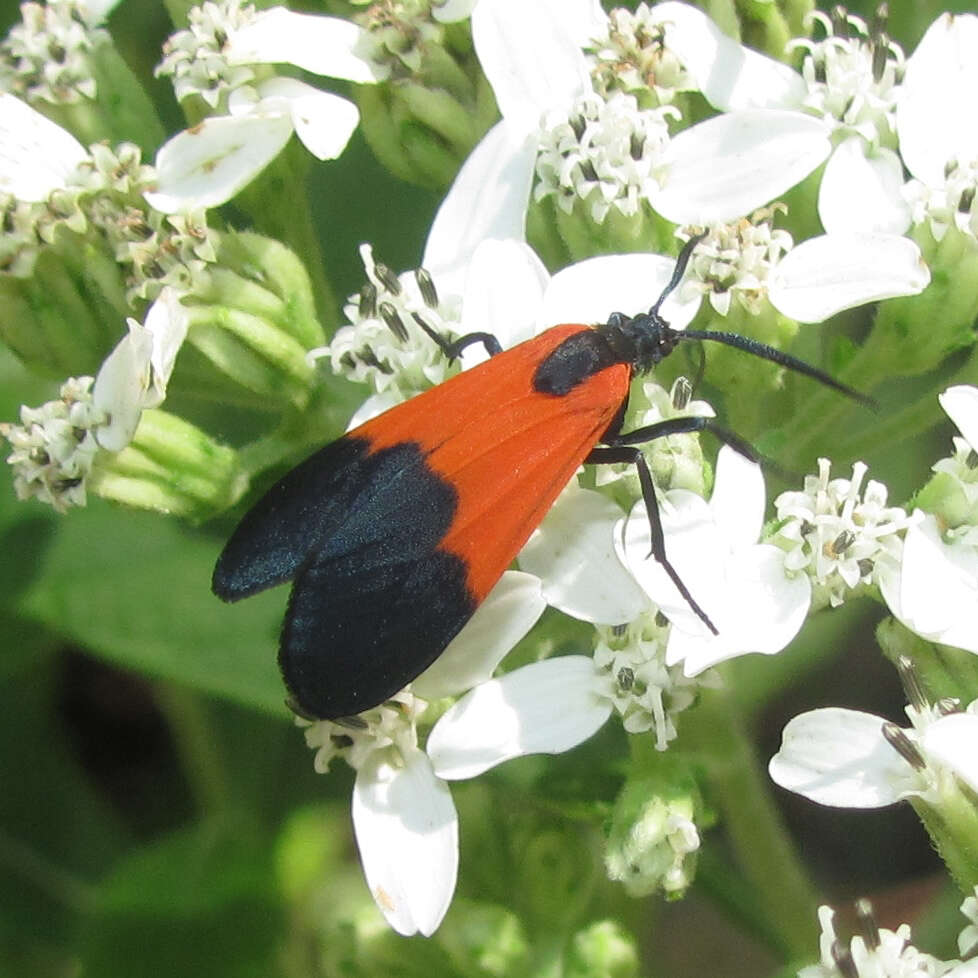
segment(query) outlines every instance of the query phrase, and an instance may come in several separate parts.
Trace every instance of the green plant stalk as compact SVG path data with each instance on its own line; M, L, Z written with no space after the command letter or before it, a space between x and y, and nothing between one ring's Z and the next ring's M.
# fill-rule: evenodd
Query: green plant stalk
M717 808L736 862L764 915L762 930L775 936L778 950L787 960L810 958L817 945L817 895L776 807L768 782L731 697L723 691L704 691L701 704L684 719L684 738L705 768L708 798Z

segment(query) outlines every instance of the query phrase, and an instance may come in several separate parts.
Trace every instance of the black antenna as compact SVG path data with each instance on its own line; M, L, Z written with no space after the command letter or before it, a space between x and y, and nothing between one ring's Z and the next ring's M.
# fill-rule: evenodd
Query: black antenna
M878 404L874 399L839 381L826 372L800 359L771 346L742 335L730 332L707 330L677 330L667 327L671 336L676 339L716 342L739 349L807 376L829 387L874 410L878 409ZM659 318L659 310L665 299L676 289L683 277L695 247L707 236L707 232L702 232L688 239L677 257L672 276L649 312L649 316Z
M677 339L716 342L739 349L807 376L829 387L874 410L878 409L879 405L874 399L839 381L826 372L800 359L775 348L736 333L707 330L676 330L672 332Z

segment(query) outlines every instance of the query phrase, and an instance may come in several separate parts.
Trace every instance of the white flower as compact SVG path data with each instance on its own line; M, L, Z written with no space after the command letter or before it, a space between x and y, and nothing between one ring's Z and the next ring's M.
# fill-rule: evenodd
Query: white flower
M785 726L781 748L770 761L769 772L775 782L822 805L868 809L883 807L911 797L919 797L932 804L940 799L942 780L952 774L974 790L978 784L978 713L945 713L934 707L920 705L906 707L912 726L906 730L871 714L843 708L816 709L795 717Z
M693 255L687 289L699 287L719 314L727 315L733 297L753 314L760 312L766 298L779 312L799 322L820 322L839 312L868 302L921 292L930 282L930 272L922 259L919 247L911 240L895 235L870 232L840 231L811 238L793 247L790 234L771 227L776 208L764 208L747 219L711 228Z
M901 157L913 177L905 192L911 204L915 225L927 220L938 241L951 226L974 237L978 236L978 207L975 190L978 183L978 123L971 114L959 112L961 96L978 89L978 70L972 54L978 41L978 18L973 14L943 14L932 23L907 63L904 82L899 94L896 117Z
M777 653L797 634L807 614L811 597L810 579L802 575L788 576L783 552L768 544L757 544L762 527L765 498L761 469L725 445L718 455L714 490L710 501L685 490L671 490L659 502L667 557L695 601L700 605L718 630L713 635L652 555L649 521L644 502L638 502L623 525L617 540L622 558L647 594L673 624L668 643L666 661L669 666L683 661L685 674L691 676L716 663L748 652Z
M7 460L14 468L14 486L19 499L36 497L60 512L86 502L86 485L100 450L119 452L132 440L143 409L158 406L163 400L175 359L187 331L187 316L174 289L165 289L146 315L145 326L129 318L129 332L105 359L96 378L72 378L61 387L60 398L37 409L21 408L21 425L0 424L0 432L14 448Z
M820 940L821 960L819 964L801 969L798 973L799 978L915 978L938 978L948 972L949 967L957 962L944 962L916 948L911 942L911 930L908 924L902 924L894 931L877 927L868 901L860 900L857 905L861 933L854 935L847 944L837 936L834 925L834 912L828 905L819 907L818 914L821 930Z
M34 102L69 104L97 98L97 86L90 57L97 47L110 42L109 33L99 26L119 0L51 0L45 3L27 2L20 4L21 22L13 26L0 45L0 90L12 92Z
M775 501L778 520L782 522L771 539L787 550L785 564L791 572L805 572L811 577L815 590L814 604L819 608L827 603L834 607L842 604L848 591L862 584L878 583L884 573L896 570L902 551L901 533L912 523L903 508L886 506L887 490L883 484L871 479L863 490L862 483L868 469L864 463L855 463L851 479L830 479L831 462L820 457L818 476L806 476L803 490L782 493Z
M903 69L903 52L876 28L871 32L860 18L846 14L838 35L832 22L817 10L810 16L824 28L827 37L820 41L799 38L793 45L807 51L800 75L784 64L741 45L724 34L704 12L680 3L666 2L653 8L664 27L666 40L712 105L734 116L753 110L766 110L772 126L783 126L782 116L806 115L823 126L825 135L833 137L834 147L827 146L821 161L828 157L820 186L818 210L826 231L871 231L901 234L908 225L908 209L900 198L903 172L895 152L895 115Z
M188 315L176 290L166 287L147 312L144 325L130 318L128 322L129 332L105 360L95 380L92 403L104 419L95 434L99 444L109 451L118 452L131 441L143 410L157 406L163 402L176 357L186 335L189 323Z
M920 521L907 531L899 570L884 575L880 582L883 595L892 613L906 626L928 640L958 647L978 655L978 527L967 523L951 528L942 525L935 516L918 512L914 516ZM950 388L940 397L941 404L956 424L964 437L956 440L960 455L965 456L959 472L965 490L974 492L968 462L978 440L978 390L962 385ZM955 469L954 460L949 464L938 463L937 470Z
M316 750L315 769L324 773L335 756L343 757L357 772L352 801L354 829L366 880L376 904L392 928L401 934L432 934L440 924L454 893L458 864L458 820L444 775L432 763L430 741L427 753L418 747L417 722L431 699L455 694L487 680L503 657L533 625L545 607L538 581L531 575L508 571L440 658L406 690L352 722L320 720L306 725L306 742Z
M89 155L82 145L64 129L12 95L4 93L0 95L0 193L10 194L24 202L42 202L54 191L64 189L79 166Z
M562 5L517 3L512 0L481 0L473 13L473 37L477 53L504 117L473 150L441 206L435 222L443 239L453 244L437 255L426 255L424 265L436 273L467 262L476 244L485 237L522 238L534 167L542 136L555 130L562 143L547 150L542 167L563 177L562 184L585 192L596 216L605 212L605 203L629 214L640 196L662 215L675 223L705 224L738 218L783 193L817 167L830 152L827 126L821 120L797 111L745 111L707 120L668 140L661 125L662 113L630 108L629 99L612 94L610 104L597 109L583 46L608 33L608 20L587 0ZM634 137L644 159L628 161L622 154L623 139ZM568 152L572 170L562 174L554 153Z
M179 98L196 92L215 108L223 99L228 114L213 116L175 136L159 150L156 161L157 187L146 195L152 206L166 213L216 206L230 199L274 159L295 132L306 147L320 160L333 159L343 151L360 118L352 102L289 77L268 77L251 70L250 65L291 64L306 71L362 83L377 82L384 72L362 53L368 43L362 29L343 19L292 12L281 6L257 12L251 6L242 8L238 0L225 0L221 4L209 2L192 12L190 28L171 37L160 72L174 74Z

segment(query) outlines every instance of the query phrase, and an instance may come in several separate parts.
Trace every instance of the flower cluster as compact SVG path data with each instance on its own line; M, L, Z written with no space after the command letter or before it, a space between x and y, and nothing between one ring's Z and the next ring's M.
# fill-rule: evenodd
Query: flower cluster
M413 526L398 487L412 478L407 468L370 482L384 418L340 443L361 453L324 488L338 491L341 531L320 515L319 485L293 505L287 480L258 503L248 587L219 595L232 600L284 580L336 573L333 545L370 568L424 571L432 553L458 562L462 593L486 597L434 662L404 688L356 717L298 717L318 773L353 768L352 822L368 889L380 913L399 935L436 933L459 881L461 822L452 787L521 757L566 753L597 734L631 750L600 773L615 787L565 803L569 818L606 833L604 872L630 894L680 897L693 882L704 833L758 782L732 708L738 674L761 676L820 611L864 599L890 611L878 639L905 681L909 727L852 708L811 709L790 721L768 771L776 784L830 807L913 804L957 881L978 883L978 678L958 655L978 654L978 390L971 356L978 305L978 130L955 101L977 87L978 16L938 17L908 57L885 30L841 10L807 17L805 31L771 56L742 45L699 9L675 0L606 12L591 0L379 0L347 19L224 0L194 5L166 43L155 73L170 80L187 122L144 163L155 143L83 138L72 110L127 103L125 87L92 65L112 45L105 2L24 3L21 22L0 45L0 337L30 367L63 379L59 395L1 426L16 493L65 512L92 494L197 520L230 510L266 474L442 382L483 394L474 407L426 418L410 445L445 498L443 527L405 553ZM398 274L361 243L364 286L341 303L314 249L325 240L305 193L305 168L339 157L362 119L366 142L395 175L444 188L417 270ZM879 929L863 904L858 935L846 944L823 907L821 960L801 977L967 974L967 963L942 961L912 946L909 928ZM882 430L917 435L936 423L940 404L959 430L951 452L902 506L877 474L877 439L863 409L877 392L890 411ZM742 819L728 841L740 860L773 827ZM394 604L452 600L412 580ZM542 350L556 325L595 344ZM969 895L961 954L972 954L978 903ZM792 15L772 6L767 27L782 47ZM308 74L352 83L346 98L307 83ZM323 612L291 600L285 631ZM768 468L785 484L768 514ZM741 699L757 705L770 693L758 679ZM388 619L369 592L357 614ZM419 419L437 394L392 417ZM890 384L901 373L918 378L907 395ZM278 159L294 134L307 150ZM402 659L420 663L406 629Z

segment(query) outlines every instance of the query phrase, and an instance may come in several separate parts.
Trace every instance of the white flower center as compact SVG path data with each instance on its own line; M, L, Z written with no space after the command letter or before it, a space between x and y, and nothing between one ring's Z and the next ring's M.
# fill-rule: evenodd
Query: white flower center
M625 730L631 733L654 731L657 750L665 750L669 742L677 736L675 717L694 703L698 687L703 684L704 677L689 678L684 676L681 664L671 667L664 664L668 626L659 626L652 615L632 623L623 629L598 627L599 640L594 653L594 662L599 675L603 676L603 692L611 701L621 717Z
M940 241L951 226L974 238L978 238L978 158L966 161L952 160L945 166L945 178L943 184L930 187L918 180L911 180L904 189L904 193L910 204L914 224L930 223L931 232L936 240Z
M536 167L538 182L534 191L537 200L554 194L561 209L570 213L578 199L585 204L594 223L602 223L613 207L626 217L634 216L658 185L655 173L656 162L669 139L668 118L679 118L679 111L670 106L641 110L634 95L616 92L606 100L593 93L583 96L569 112L557 111L549 113L545 121Z
M814 606L841 605L850 589L878 582L881 565L888 561L894 568L898 562L902 545L901 533L912 521L901 507L886 507L887 491L883 484L870 479L863 492L861 485L868 469L862 462L854 464L852 479L829 479L831 464L828 459L819 459L819 476L806 476L803 491L782 493L775 501L778 519L784 521L771 540L786 550L785 567L790 572L801 572L811 577L814 586L813 601Z
M682 288L690 290L696 289L706 296L718 314L726 316L734 299L744 308L755 315L760 312L767 297L768 282L772 271L783 256L794 245L789 232L773 228L774 215L781 207L775 205L758 211L749 218L712 228L706 238L697 246L690 264L691 274Z
M201 5L192 7L188 13L188 28L175 33L164 44L162 61L155 71L158 76L172 76L176 98L181 101L190 94L197 94L212 107L216 107L222 96L252 80L255 76L253 69L245 65L230 63L225 53L225 46L231 33L243 27L256 17L256 10L252 4L243 5L242 0L208 0Z
M607 17L607 33L585 49L591 68L591 75L595 90L606 96L616 91L631 93L641 100L643 108L670 103L678 92L694 87L686 70L672 52L664 46L665 33L663 24L654 21L649 5L643 2L633 12L623 8L612 8Z
M72 103L97 97L96 83L89 60L89 54L96 45L109 39L108 32L98 27L83 0L52 0L45 4L28 2L21 5L22 22L14 26L0 45L0 91L11 92L31 102Z
M21 425L7 424L0 425L0 434L8 440L13 450L7 460L14 470L14 488L19 499L36 498L51 505L57 512L65 512L70 506L86 504L86 482L99 448L93 431L104 421L94 407L92 400L93 377L70 378L61 388L60 399L51 401L36 409L21 407Z
M817 10L808 15L825 30L827 36L821 41L800 38L789 43L788 49L802 49L806 53L800 70L809 90L803 102L809 109L848 131L859 134L874 148L880 145L895 147L895 92L903 76L905 61L903 51L876 26L871 31L862 19L839 8L832 18Z
M361 252L368 280L359 295L350 296L344 310L350 324L339 329L328 346L309 352L312 358L330 356L333 371L355 381L370 383L378 393L393 391L405 398L440 382L456 371L422 325L447 339L459 332L460 299L456 296L440 297L430 276L424 271L396 276L384 265L374 261L370 245L362 245Z
M307 721L297 717L297 725L304 727L306 744L315 751L314 767L317 773L326 773L335 758L340 757L356 770L377 750L387 751L391 763L399 765L403 752L417 748L417 720L427 707L427 702L405 689L384 703L346 722L327 720Z

